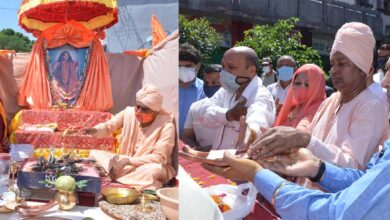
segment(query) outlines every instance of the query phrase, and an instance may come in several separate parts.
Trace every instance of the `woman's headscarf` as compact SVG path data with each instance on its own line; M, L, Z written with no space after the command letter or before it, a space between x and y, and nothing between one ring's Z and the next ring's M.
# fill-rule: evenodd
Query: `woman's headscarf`
M287 96L278 116L274 125L275 126L285 125L287 126L296 127L302 119L309 115L314 115L318 108L322 102L326 98L324 73L321 68L314 64L305 64L298 69L294 74L291 82L291 86L288 92ZM298 104L297 100L295 100L294 94L293 84L298 74L303 74L301 73L306 73L307 75L309 87L308 86L307 102L303 104L303 108L300 109L293 121L289 123L286 121L290 113Z

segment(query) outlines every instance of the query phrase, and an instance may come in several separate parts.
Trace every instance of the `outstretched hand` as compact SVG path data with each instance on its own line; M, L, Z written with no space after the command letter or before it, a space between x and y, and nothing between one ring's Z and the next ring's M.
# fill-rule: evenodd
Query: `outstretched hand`
M93 128L84 128L80 130L80 134L81 133L85 135L93 135L97 133L97 129L92 127Z
M265 168L266 168L278 173L290 176L301 177L313 177L317 174L320 164L320 160L313 155L311 151L305 148L296 148L291 150L289 154L279 155L275 156L271 158L257 159L256 161L261 164Z
M227 167L223 167L204 164L202 166L209 171L218 175L225 177L225 178L237 181L253 181L254 177L256 173L263 169L257 162L247 159L243 159L234 157L234 156L227 152L225 152L223 159L223 161L227 163L228 165Z
M282 126L267 129L261 128L262 133L258 136L257 140L252 143L248 152L249 157L255 160L261 158L265 158L284 153L285 152L289 152L290 149L295 147L302 148L306 147L309 143L311 138L310 134L307 133L294 128Z

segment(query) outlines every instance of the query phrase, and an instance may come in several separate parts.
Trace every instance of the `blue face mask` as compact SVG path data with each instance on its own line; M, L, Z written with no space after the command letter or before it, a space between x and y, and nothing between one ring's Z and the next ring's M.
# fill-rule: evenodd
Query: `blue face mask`
M282 81L288 81L292 79L294 73L294 69L293 67L283 66L277 69L279 78Z
M210 86L204 85L204 89L203 87L205 95L209 98L213 96L220 88L220 86Z

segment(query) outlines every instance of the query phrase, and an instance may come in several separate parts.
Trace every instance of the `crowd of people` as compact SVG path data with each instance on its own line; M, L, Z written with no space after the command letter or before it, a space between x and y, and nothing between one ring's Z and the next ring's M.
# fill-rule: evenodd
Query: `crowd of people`
M182 86L180 90L180 111L183 127L180 131L180 137L183 142L196 150L205 151L224 149L247 149L248 160L225 153L223 160L229 165L225 167L203 165L210 171L230 179L244 181L252 181L260 193L272 204L282 219L376 219L390 215L386 208L390 191L390 184L385 180L386 173L390 172L390 162L386 159L389 154L390 141L386 141L389 131L389 124L390 74L386 74L390 66L388 60L390 53L390 46L382 45L378 50L378 60L374 61L375 38L369 26L358 22L345 23L337 32L330 54L330 76L333 88L329 88L326 84L324 71L314 63L299 64L288 54L281 56L276 62L276 70L273 70L272 60L268 57L262 59L261 65L255 51L248 47L234 47L226 51L221 62L220 81L221 88L212 96L205 98L200 95L190 104L185 100L186 88ZM193 78L189 83L201 91L201 80ZM246 128L244 143L239 143L238 136L242 127ZM180 62L190 56L180 48ZM185 71L180 66L179 71L181 86ZM242 119L246 121L246 126L239 126Z

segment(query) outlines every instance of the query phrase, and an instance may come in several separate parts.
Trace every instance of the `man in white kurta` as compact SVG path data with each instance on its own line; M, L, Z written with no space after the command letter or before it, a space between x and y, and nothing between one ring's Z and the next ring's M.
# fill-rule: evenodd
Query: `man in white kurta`
M187 116L186 121L184 125L184 130L183 134L181 138L183 142L195 149L202 151L210 151L214 137L214 129L206 126L204 126L204 109L207 108L207 103L209 102L209 98L205 98L193 103L191 106Z
M222 87L207 103L208 107L204 109L204 122L205 126L214 128L214 137L212 143L212 149L232 149L237 147L238 138L240 126L239 120L241 116L245 116L248 128L246 132L247 140L254 140L257 135L261 133L260 127L269 127L274 123L275 113L274 101L271 95L266 88L262 85L262 81L256 74L260 67L257 55L255 51L248 47L234 47L225 52L222 62L223 69L221 72L221 81Z

